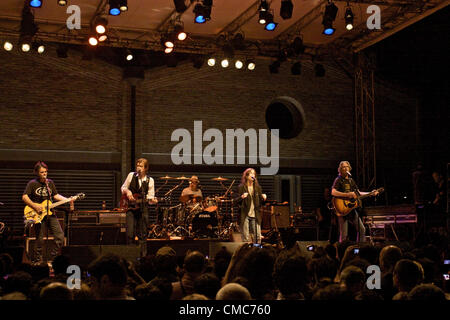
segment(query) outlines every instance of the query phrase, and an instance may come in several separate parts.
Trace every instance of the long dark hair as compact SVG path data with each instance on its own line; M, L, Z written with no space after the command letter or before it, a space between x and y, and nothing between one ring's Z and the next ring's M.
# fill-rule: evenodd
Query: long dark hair
M255 171L255 179L254 184L255 186L259 186L258 180L256 176L256 170L252 168L247 168L243 173L241 179L241 183L242 185L246 185L248 175L250 174L251 170Z

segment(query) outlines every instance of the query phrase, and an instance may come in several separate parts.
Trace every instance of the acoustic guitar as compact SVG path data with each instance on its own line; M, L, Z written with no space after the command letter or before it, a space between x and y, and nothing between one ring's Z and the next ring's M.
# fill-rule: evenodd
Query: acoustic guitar
M62 200L55 203L53 203L49 200L45 200L40 204L42 208L42 212L37 212L31 207L27 205L24 209L24 216L26 220L33 220L35 224L36 223L41 223L45 216L54 214L51 210L52 209L61 205L67 203L71 201L75 201L79 199L83 199L86 195L84 193L80 193L76 195L71 197L66 200Z
M356 199L343 198L339 197L333 197L332 199L332 203L335 210L334 210L336 215L339 216L345 216L350 213L353 209L360 207L361 207L362 201L362 200L375 194L375 192L381 193L384 192L384 188L379 188L367 194L360 196Z
M122 195L119 203L119 207L124 210L129 210L133 211L138 210L141 208L142 204L143 201L142 196L140 193L137 193L133 194L135 201L130 201L125 193ZM165 199L167 198L158 198L154 197L158 202L167 200Z

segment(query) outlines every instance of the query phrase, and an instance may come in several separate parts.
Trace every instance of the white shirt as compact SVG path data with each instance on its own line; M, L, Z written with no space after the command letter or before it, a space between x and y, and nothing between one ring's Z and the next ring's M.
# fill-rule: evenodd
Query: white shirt
M147 181L149 178L148 191L146 196L147 200L151 200L155 198L154 191L154 179L150 177L145 176L143 179L138 178L139 187L141 187L143 182ZM128 189L132 180L133 176L136 172L130 172L127 177L121 188L121 190L122 194L126 192Z
M249 217L253 218L255 217L255 213L253 199L253 186L248 186L249 196L251 199L251 203L248 214Z

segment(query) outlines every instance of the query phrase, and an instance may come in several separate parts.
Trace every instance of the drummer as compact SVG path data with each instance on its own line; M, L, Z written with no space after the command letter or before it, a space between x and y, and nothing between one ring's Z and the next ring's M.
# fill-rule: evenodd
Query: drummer
M183 189L182 193L181 194L181 202L185 202L189 201L194 203L196 202L200 202L203 198L202 192L199 187L199 180L197 176L193 175L189 180L189 186Z

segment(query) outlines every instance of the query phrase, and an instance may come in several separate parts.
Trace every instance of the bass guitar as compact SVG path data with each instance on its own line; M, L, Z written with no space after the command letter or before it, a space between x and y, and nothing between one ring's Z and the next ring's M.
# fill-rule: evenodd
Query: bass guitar
M31 220L35 222L33 223L41 223L45 216L54 214L51 210L52 209L61 205L67 203L71 201L76 201L76 200L85 198L85 194L84 193L80 193L78 194L67 199L68 200L63 200L53 203L49 200L45 200L40 204L42 208L41 212L37 212L31 207L27 205L24 209L24 216L26 220Z
M360 207L361 207L362 203L362 200L368 197L373 196L376 192L380 193L384 192L384 188L380 188L364 195L360 196L356 199L343 198L339 197L334 197L332 198L332 202L336 216L345 216L350 213L353 209Z

